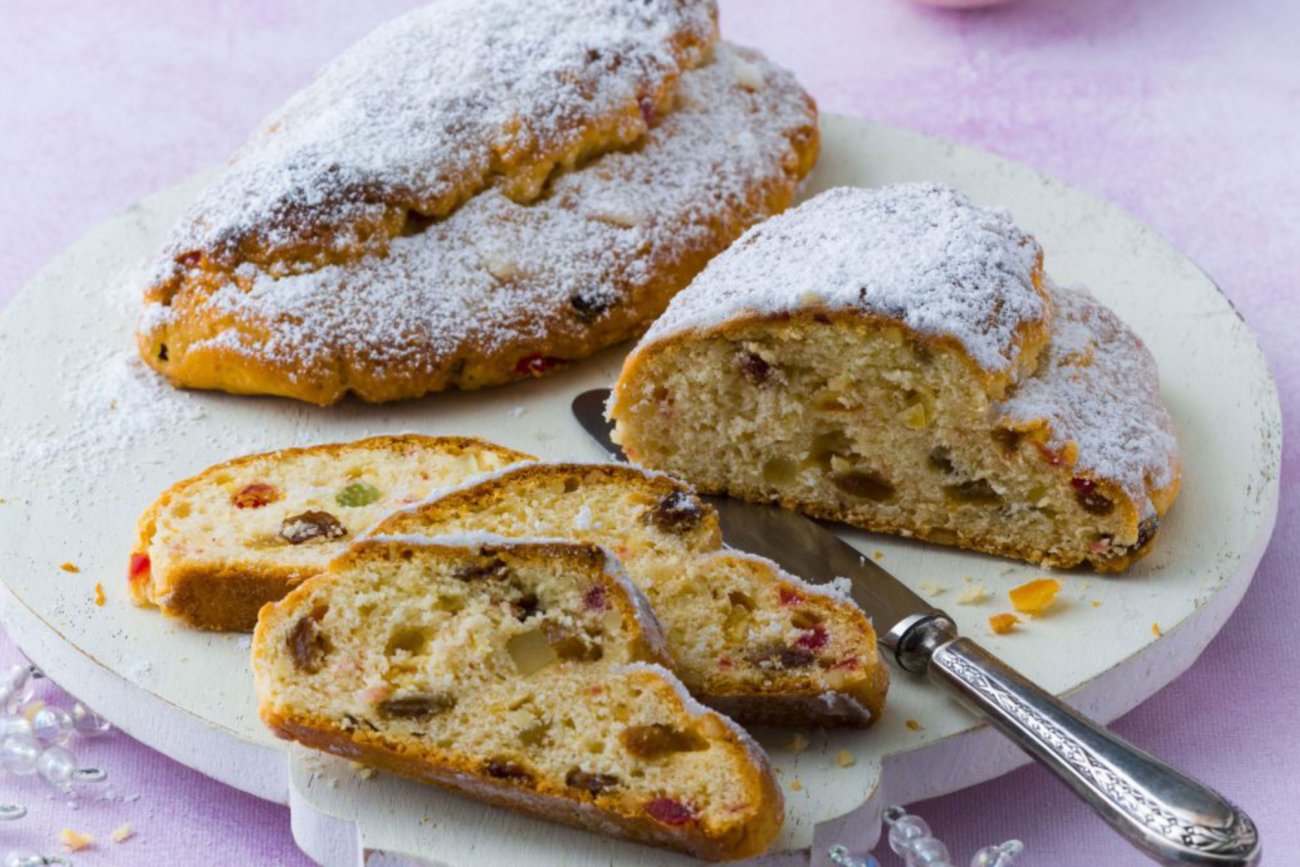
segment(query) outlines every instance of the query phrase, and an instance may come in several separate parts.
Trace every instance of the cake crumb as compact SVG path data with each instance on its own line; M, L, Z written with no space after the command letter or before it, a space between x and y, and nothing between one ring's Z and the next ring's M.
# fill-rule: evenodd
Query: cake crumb
M884 559L884 552L878 549L873 552L873 557L876 561L880 561Z
M961 591L955 598L956 602L963 605L973 605L980 604L989 598L989 591L982 585L972 585Z
M1092 600L1091 605L1095 608L1101 607L1102 603L1101 600Z
M79 573L80 571L78 566L70 561L65 561L58 567L62 570L69 573Z
M1152 632L1156 637L1162 637L1163 633L1157 621L1152 623Z
M96 595L95 598L95 605L99 607L105 606L106 598L105 592L101 582L97 582L95 586Z
M123 824L111 832L110 837L114 843L122 843L132 838L136 834L130 822Z
M791 781L790 786L791 791L799 792L802 788L802 784L801 782L797 777Z
M59 840L66 850L66 851L73 852L81 851L94 845L94 838L87 834L82 834L70 828L64 828L59 833Z
M809 739L799 732L795 732L787 745L787 747L793 755L797 755L804 751L810 743Z
M916 731L920 731L924 729L924 727L918 720L912 719L908 719L905 721L905 725L909 730Z
M856 758L846 749L840 749L836 756L836 762L839 767L844 768L851 767L856 764Z
M358 778L364 780L369 780L375 776L375 770L371 767L358 762L350 762L351 769Z
M1020 620L1015 615L1007 613L995 614L989 618L989 625L994 634L1002 635L1007 634L1013 631Z
M946 586L935 582L927 581L923 581L918 584L918 588L926 597L936 597L942 594L947 590Z

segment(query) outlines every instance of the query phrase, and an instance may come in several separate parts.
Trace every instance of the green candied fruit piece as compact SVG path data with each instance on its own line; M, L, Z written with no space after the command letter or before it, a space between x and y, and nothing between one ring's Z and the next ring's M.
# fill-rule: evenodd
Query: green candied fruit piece
M380 496L379 490L371 483L358 481L348 485L337 494L335 499L338 505L345 507L361 507L375 502Z

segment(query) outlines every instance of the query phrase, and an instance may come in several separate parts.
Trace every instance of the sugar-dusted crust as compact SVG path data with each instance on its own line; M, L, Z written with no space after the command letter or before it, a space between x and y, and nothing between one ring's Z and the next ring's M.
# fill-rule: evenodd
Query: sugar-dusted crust
M483 754L456 746L455 736L474 744L473 732L439 727L437 744L421 731L411 734L383 719L338 712L348 704L347 690L329 688L338 677L332 657L317 671L305 672L292 664L293 625L318 614L320 607L346 604L338 590L354 570L396 557L428 563L468 556L501 556L516 572L529 564L550 570L561 564L575 575L592 579L592 558L609 558L596 548L553 540L508 540L479 534L436 538L403 537L373 538L359 543L321 574L263 610L253 639L252 662L261 718L278 736L395 773L556 822L684 852L709 860L730 860L761 854L778 834L783 821L783 800L763 751L741 728L695 703L670 671L657 662L657 627L635 603L635 589L615 579L617 568L606 564L605 601L633 614L644 635L629 639L647 650L633 652L644 661L607 663L598 658L576 668L528 676L531 692L553 702L598 704L604 695L638 696L638 703L669 710L676 725L705 735L728 800L720 804L697 804L697 818L674 825L653 819L633 791L585 792L546 771L547 759L523 747L511 757L520 771L507 777L490 774ZM620 740L618 728L594 731L551 730L561 749L582 752L579 739L601 735L608 745L601 752L615 751ZM371 614L360 620L364 647L381 647L386 639ZM476 713L469 724L494 731L511 723ZM629 781L624 763L638 760L607 756L603 765ZM308 693L322 698L305 703L295 689L311 681L319 684ZM494 636L480 627L476 641L491 642ZM504 679L519 681L524 676L503 671ZM677 794L671 787L657 794ZM741 805L735 814L728 805Z
M476 193L496 183L521 202L535 198L554 166L569 166L593 153L634 142L645 134L648 116L668 110L680 73L702 62L717 37L713 0L648 0L634 4L613 0L443 0L412 11L380 27L325 67L308 86L272 114L186 213L167 242L150 295L167 299L185 282L250 263L285 273L383 251L412 214L427 218L442 217Z
M876 722L884 710L889 671L878 656L871 622L853 602L826 592L784 572L768 560L723 548L716 511L695 499L692 488L671 477L624 464L537 463L502 470L437 495L429 501L399 510L375 527L374 534L445 533L484 528L504 535L562 537L602 545L620 556L631 580L643 589L668 634L676 671L696 697L746 723L774 725L862 726ZM678 495L698 504L698 516L676 534L656 533L646 521L656 505ZM746 623L743 641L731 634ZM708 598L710 588L724 595L721 599ZM768 659L758 668L752 658ZM729 604L732 591L742 594ZM748 606L749 615L735 605Z
M895 322L929 342L958 348L995 396L1036 368L1037 356L1049 335L1052 310L1043 285L1042 251L1035 239L1015 226L1007 212L980 207L952 188L929 183L897 185L874 190L846 187L826 191L794 209L754 227L708 265L653 324L626 361L614 399L617 408L623 384L632 379L641 360L663 342L726 332L739 324L763 318L780 321L796 314L852 313L869 321Z
M549 180L545 197L521 205L500 189L484 190L438 221L415 220L380 248L295 269L243 259L222 270L186 270L147 293L137 335L144 360L179 386L282 395L327 405L350 392L367 401L405 399L448 388L475 388L537 375L636 335L706 263L752 224L790 205L799 180L813 167L818 147L815 106L791 76L753 52L719 43L706 64L681 74L670 110L655 119L635 149L610 151Z
M337 465L345 458L373 455L375 462L398 461L408 475L412 493L426 497L433 485L423 484L419 474L436 460L451 484L465 480L481 467L488 469L532 459L527 455L477 439L409 434L281 450L240 457L214 466L169 488L139 517L129 572L129 586L136 604L151 605L198 628L221 631L251 631L261 606L278 598L315 573L397 502L386 494L368 509L360 525L349 527L349 534L337 540L312 542L309 546L251 547L247 540L226 538L236 531L235 520L248 520L253 513L231 509L225 516L214 516L213 527L183 525L198 499L218 488L238 488L244 484L274 478L288 472L313 471L312 484L324 476L342 487L353 480L341 475ZM258 510L276 522L288 513L306 510L310 504L296 500L291 496ZM160 521L167 525L166 540L159 540ZM464 461L464 472L459 472L457 462ZM198 549L212 547L210 555ZM229 494L221 495L223 507ZM330 504L331 511L344 512Z

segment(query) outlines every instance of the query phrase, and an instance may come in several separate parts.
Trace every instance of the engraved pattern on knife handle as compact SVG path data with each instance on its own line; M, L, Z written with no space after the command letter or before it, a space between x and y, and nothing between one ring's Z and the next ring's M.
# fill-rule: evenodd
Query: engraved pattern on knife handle
M1255 865L1260 855L1259 834L1252 820L1240 808L1200 784L1190 780L1066 708L967 639L960 639L938 650L931 661L931 674L979 709L1026 751L1058 762L1068 769L1051 768L1064 777L1072 772L1079 779L1066 781L1079 791L1081 782L1098 795L1084 794L1085 799L1130 840L1168 864ZM1214 804L1216 816L1202 816L1200 822L1180 814L1150 790L1158 785L1175 794L1187 793ZM1097 749L1080 739L1081 732L1098 737L1116 760L1141 757L1133 766L1135 772L1146 771L1150 779L1142 780L1112 765ZM1147 833L1136 832L1125 824L1142 827ZM1104 805L1095 802L1099 797L1109 803Z

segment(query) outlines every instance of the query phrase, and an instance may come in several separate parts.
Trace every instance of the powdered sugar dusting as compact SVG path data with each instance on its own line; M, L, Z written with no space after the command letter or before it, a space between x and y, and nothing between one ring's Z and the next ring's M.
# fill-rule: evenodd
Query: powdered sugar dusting
M598 126L652 95L684 67L693 66L717 36L713 0L641 0L440 0L385 24L324 68L315 80L270 117L187 214L172 239L159 269L165 274L173 259L195 249L218 253L253 236L263 250L287 249L304 241L342 247L366 240L351 233L357 224L376 220L393 204L419 210L429 202L471 194L491 180L501 160L513 155L559 153Z
M214 331L190 349L219 346L242 356L292 367L299 378L330 377L339 369L358 369L378 378L427 377L470 354L525 353L559 342L594 352L589 330L629 299L643 297L666 267L702 252L713 253L720 219L735 234L767 214L750 201L756 185L795 185L788 167L795 155L791 137L812 125L813 111L793 78L751 53L720 44L710 65L683 74L675 109L659 121L638 149L608 153L579 170L557 176L544 200L522 206L495 189L480 194L419 234L394 239L387 254L302 274L278 276L247 263L209 295L169 307L146 305L140 328L163 335L183 317L191 335L205 321ZM187 349L168 338L172 355ZM753 90L756 69L766 84Z
M1077 469L1117 482L1134 502L1142 504L1144 517L1153 513L1147 487L1160 490L1173 482L1178 452L1172 422L1161 401L1156 364L1140 338L1084 288L1062 288L1048 284L1055 310L1051 343L1034 376L1027 378L997 410L1014 420L1028 421L1046 419L1052 427L1051 447L1059 448L1072 441L1078 445Z
M954 336L982 368L1005 372L1018 357L1017 331L1025 324L1043 320L1049 309L1031 280L1041 252L1038 243L1015 227L1006 211L978 207L952 188L927 183L897 185L876 190L834 188L748 231L735 245L714 259L686 290L680 293L646 334L641 347L684 331L707 330L742 315L774 315L808 308L853 309L897 319L922 334Z

